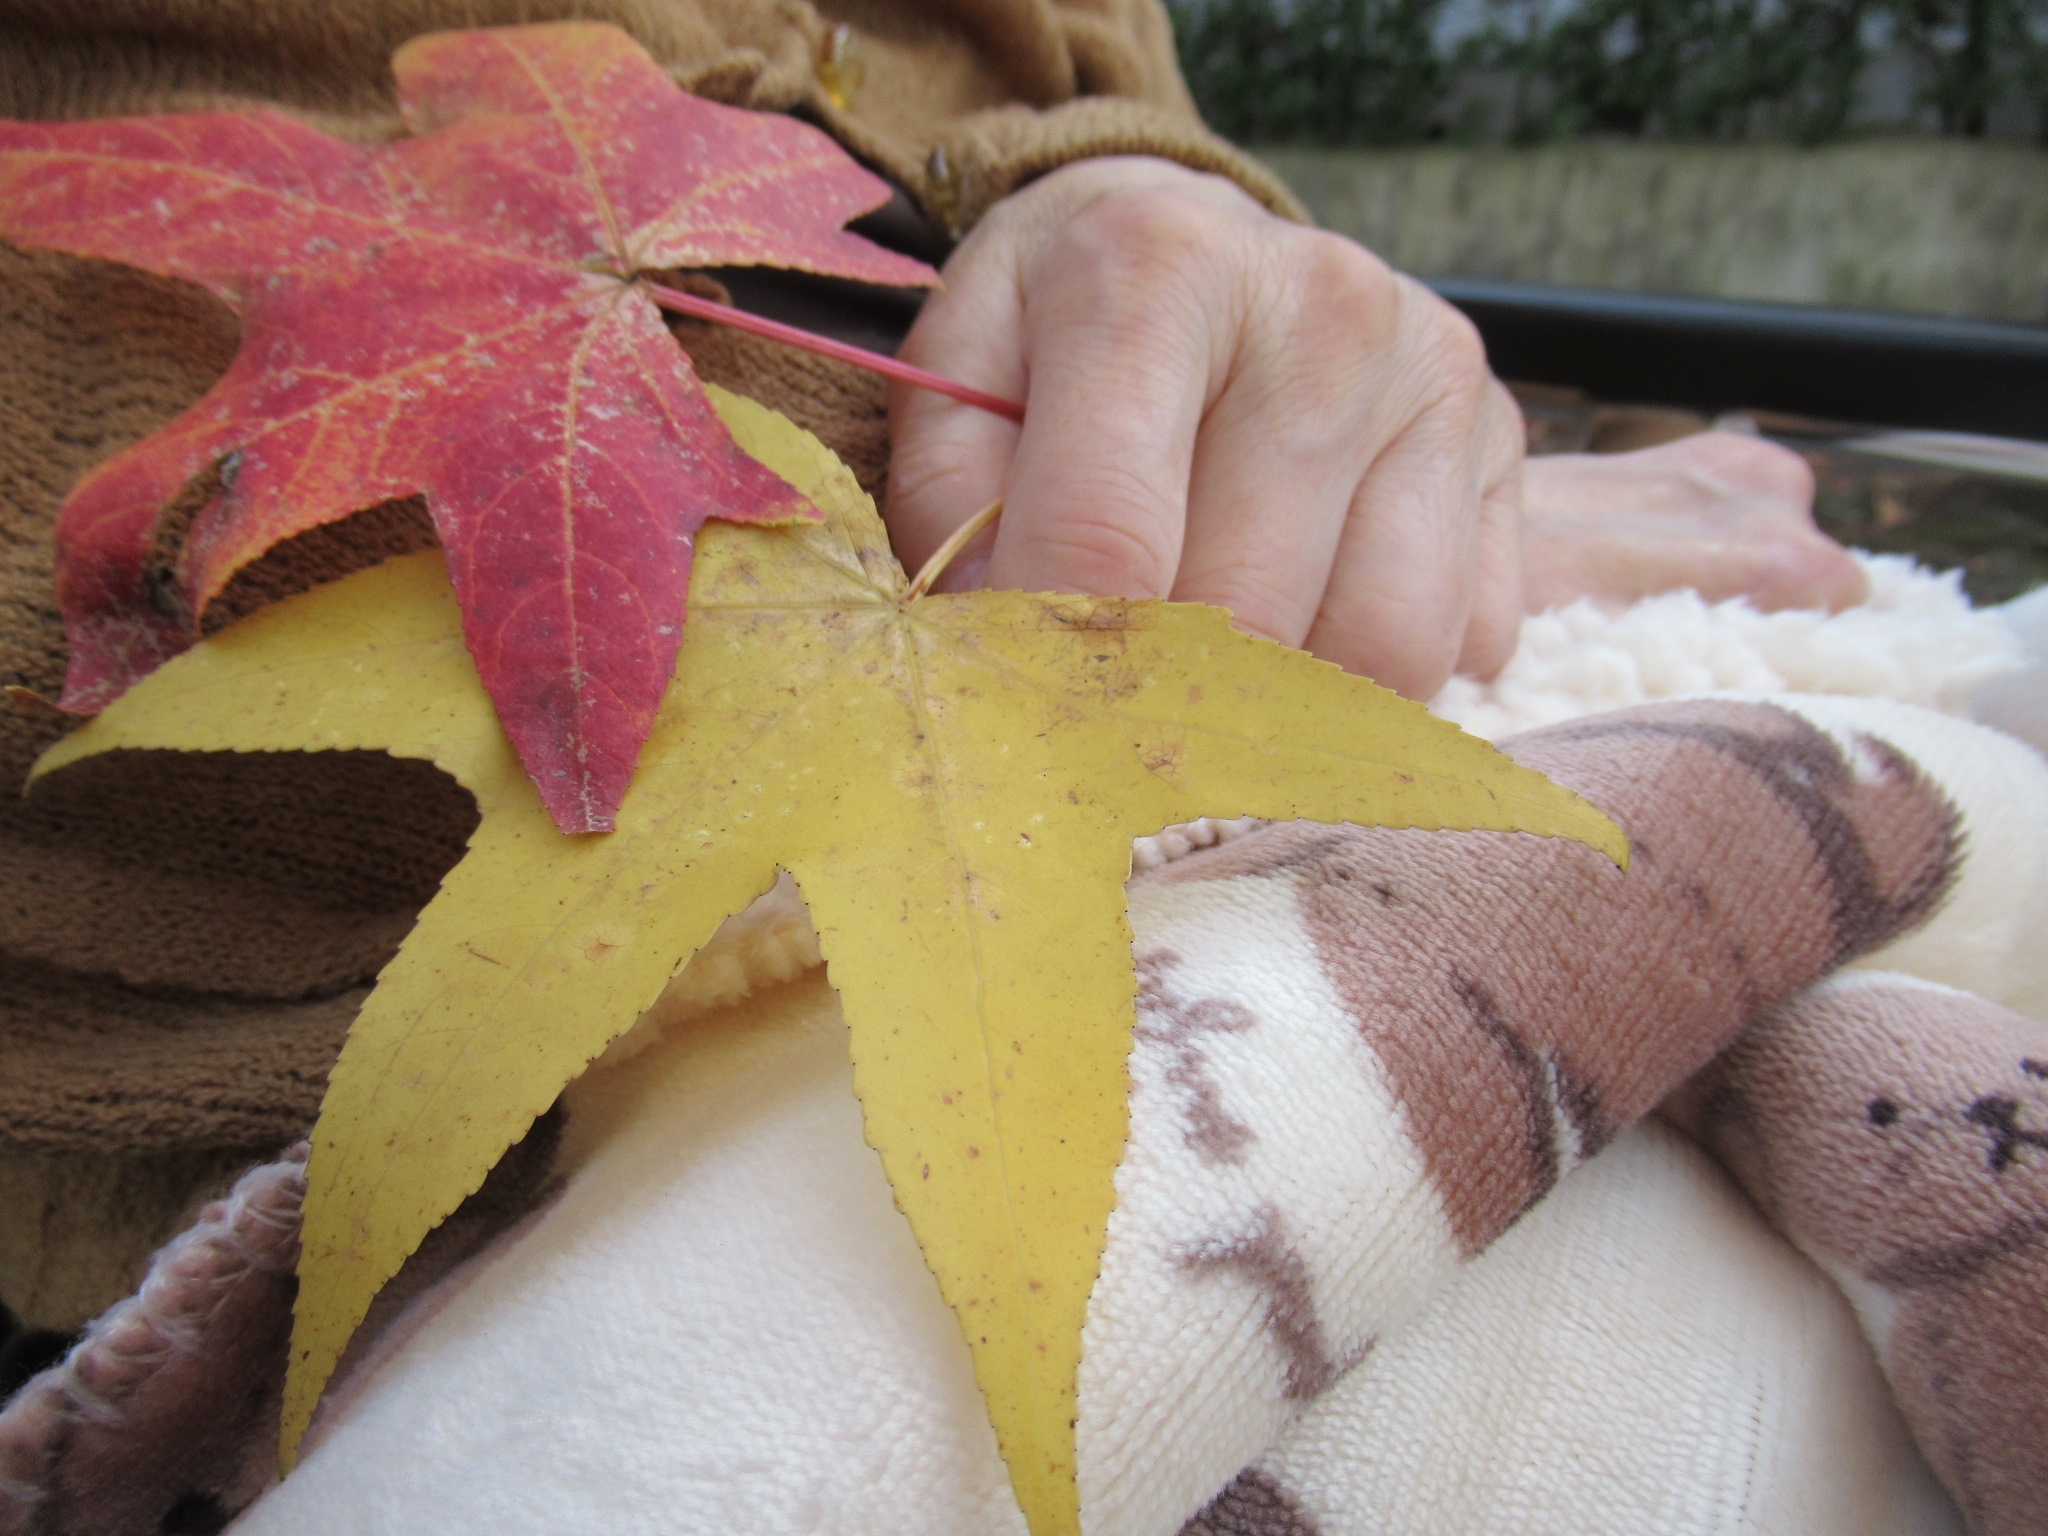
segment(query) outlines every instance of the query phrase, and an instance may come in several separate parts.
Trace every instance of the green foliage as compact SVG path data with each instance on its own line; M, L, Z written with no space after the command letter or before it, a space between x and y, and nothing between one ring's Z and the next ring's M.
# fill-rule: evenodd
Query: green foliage
M1401 144L1443 137L1545 141L1590 136L1824 141L1873 120L1866 97L1868 67L1878 51L1912 67L1918 79L1909 121L1875 119L1887 125L1982 136L1999 113L2031 119L2048 140L2048 0L1487 0L1486 25L1453 44L1443 36L1446 0L1170 0L1187 77L1209 122L1231 138L1264 143Z
M1991 111L2014 94L2029 98L2037 111L2037 133L2048 142L2048 39L2048 5L2042 0L1895 0L1894 9L1899 40L1923 61L1932 80L1922 97L1937 113L1944 133L1982 137L1986 132Z
M1170 0L1184 69L1208 123L1229 138L1253 142L1305 141L1332 144L1411 142L1426 137L1451 80L1451 68L1436 46L1436 26L1443 0Z
M1495 31L1479 45L1479 56L1537 86L1524 92L1511 132L1518 139L1562 139L1592 134L1689 138L1790 137L1810 142L1842 132L1854 103L1856 80L1866 60L1863 34L1874 0L1586 0L1546 27Z

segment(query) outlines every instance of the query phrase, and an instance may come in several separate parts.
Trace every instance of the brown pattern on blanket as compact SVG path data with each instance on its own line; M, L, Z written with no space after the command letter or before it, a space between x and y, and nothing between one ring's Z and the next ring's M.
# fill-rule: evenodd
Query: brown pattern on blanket
M1586 795L1627 830L1634 855L1627 875L1581 845L1511 834L1475 833L1454 839L1394 829L1277 826L1160 872L1165 881L1266 876L1294 881L1324 969L1389 1075L1463 1251L1481 1251L1571 1167L1645 1112L1765 1011L1847 959L1925 920L1953 879L1961 855L1956 810L1901 751L1866 739L1851 753L1799 716L1768 705L1703 700L1623 711L1513 739L1508 752Z
M1178 1536L1319 1536L1318 1527L1277 1479L1257 1468L1247 1468L1207 1507L1184 1525Z
M1852 977L1808 992L1758 1026L1675 1101L1673 1111L1713 1150L1780 1229L1839 1273L1847 1271L1890 1299L1888 1321L1865 1317L1879 1337L1884 1366L1923 1451L1980 1536L2038 1533L2048 1519L2048 1059L2042 1027L1975 997L1902 981Z
M1168 949L1137 957L1138 984L1136 1035L1170 1047L1175 1058L1166 1080L1185 1095L1186 1142L1206 1163L1238 1164L1254 1136L1250 1128L1224 1107L1219 1086L1209 1070L1204 1050L1205 1035L1242 1032L1253 1026L1253 1015L1242 1005L1225 999L1184 997L1172 986L1169 976L1179 957Z
M1298 1249L1287 1239L1278 1209L1270 1205L1259 1208L1248 1232L1207 1242L1180 1256L1182 1267L1199 1271L1235 1271L1248 1277L1265 1300L1265 1327L1285 1356L1284 1394L1290 1400L1308 1401L1328 1389L1372 1349L1371 1339L1339 1355L1331 1350L1319 1312L1309 1267Z

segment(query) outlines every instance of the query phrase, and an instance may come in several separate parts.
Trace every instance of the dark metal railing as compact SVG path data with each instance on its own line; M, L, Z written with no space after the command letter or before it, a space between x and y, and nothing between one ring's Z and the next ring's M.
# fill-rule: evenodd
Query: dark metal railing
M1493 369L1501 377L1581 388L1597 398L1683 406L1713 412L1749 407L1855 423L1954 430L2048 440L2048 327L1795 305L1754 303L1459 279L1436 279L1429 285L1472 318L1484 337Z

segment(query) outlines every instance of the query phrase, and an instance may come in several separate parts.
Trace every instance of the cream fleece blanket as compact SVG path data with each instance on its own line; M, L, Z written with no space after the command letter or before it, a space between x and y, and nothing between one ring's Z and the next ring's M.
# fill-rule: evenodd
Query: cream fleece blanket
M1130 1144L1086 1337L1079 1426L1084 1523L1091 1535L1423 1533L2031 1531L2048 1490L2048 1316L2048 952L2048 764L2012 736L1887 700L1774 695L1638 707L1515 738L1509 750L1587 793L1628 828L1637 862L1625 880L1584 849L1520 837L1204 826L1149 844L1131 895L1141 983ZM958 1335L861 1135L842 1026L795 895L784 887L736 922L570 1095L553 1196L396 1312L330 1395L300 1470L242 1516L237 1532L1022 1532ZM1 1531L111 1530L108 1495L151 1447L157 1482L129 1504L155 1530L166 1496L233 1510L262 1480L261 1400L274 1378L275 1281L291 1245L295 1165L261 1170L163 1259L148 1291L0 1416ZM2028 665L2025 615L1973 615L1929 580L1891 569L1895 623L1675 607L1535 619L1511 671L1444 710L1561 713L1574 665L1642 698L1689 669L1749 665L1771 675L1705 679L1783 687L1816 655L1958 711ZM1676 1088L1685 1135L1642 1116Z

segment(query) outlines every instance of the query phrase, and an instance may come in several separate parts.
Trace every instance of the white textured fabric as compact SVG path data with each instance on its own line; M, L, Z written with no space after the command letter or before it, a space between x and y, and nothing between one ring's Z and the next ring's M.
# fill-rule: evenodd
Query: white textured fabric
M706 1014L580 1084L571 1111L573 1172L563 1195L406 1320L406 1342L333 1398L298 1470L236 1525L237 1532L644 1536L840 1533L880 1536L1021 1536L1022 1528L972 1376L966 1349L862 1135L844 1033L830 989L817 971L742 1008Z
M1656 1132L1609 1152L1459 1278L1441 1217L1352 1031L1315 997L1255 997L1259 945L1286 945L1292 914L1201 910L1215 886L1135 912L1140 943L1211 954L1175 979L1257 1003L1259 1021L1207 1041L1207 1069L1230 1086L1229 1110L1270 1140L1248 1164L1204 1166L1182 1136L1175 1038L1143 1031L1134 1062L1134 1130L1086 1343L1080 1456L1089 1536L1168 1536L1267 1445L1337 1531L1833 1532L1911 1530L1923 1506L1939 1509L1841 1298L1710 1173ZM298 1471L235 1527L245 1533L628 1533L753 1535L1022 1532L959 1336L862 1136L837 1005L817 972L741 1006L704 1014L585 1080L572 1095L569 1184L555 1202L414 1310L389 1349L335 1395ZM1252 1277L1184 1262L1217 1234L1248 1231L1272 1202L1310 1242L1312 1284L1339 1351L1381 1345L1287 1433L1286 1369ZM1333 1475L1392 1422L1405 1426L1357 1485ZM1447 1281L1448 1298L1406 1333L1398 1327Z
M1710 604L1691 591L1662 594L1611 614L1586 601L1524 620L1515 656L1489 683L1455 678L1430 707L1474 734L1493 739L1611 708L1717 691L1770 691L1885 698L1956 714L1968 713L1972 697L1993 680L2015 674L2029 663L2027 642L2005 609L1973 610L1961 589L1959 572L1937 575L1900 556L1860 556L1872 587L1867 603L1834 615L1810 610L1762 614L1740 599Z
M2004 674L1981 686L1971 698L1971 713L1977 719L2026 741L2048 754L2048 587L2003 606L1999 613L2011 626L2025 651L2024 665L2020 670Z
M1860 732L1878 732L1903 747L1938 779L1964 815L1969 856L1936 921L1853 963L1855 968L1901 972L1968 991L2048 1023L2048 814L2048 760L2005 733L1881 700L1806 698L1798 700L1798 711L1852 747Z
M1250 1462L1297 1413L1287 1386L1299 1364L1274 1336L1267 1314L1274 1299L1255 1250L1234 1264L1225 1255L1278 1237L1263 1229L1283 1219L1315 1299L1322 1349L1336 1363L1362 1354L1374 1335L1409 1316L1458 1261L1451 1234L1382 1072L1309 951L1291 886L1279 881L1141 888L1131 907L1137 954L1180 957L1142 1017L1132 1061L1132 1137L1120 1169L1103 1272L1091 1301L1081 1369L1080 1474L1084 1527L1101 1532L1172 1532L1216 1493L1218 1469ZM1185 1132L1191 1048L1208 1080L1229 1084L1227 1114L1245 1133L1239 1160L1210 1160ZM1181 993L1230 1007L1228 1027L1205 1029L1172 1007Z
M1087 1536L1170 1536L1244 1465L1284 1469L1310 1531L1468 1536L1515 1533L1947 1532L1951 1516L1907 1440L1841 1297L1669 1132L1632 1131L1461 1273L1447 1225L1369 1052L1306 957L1288 885L1151 886L1133 903L1138 952L1181 957L1142 1017L1133 1062L1133 1125L1081 1368L1080 1473ZM572 1093L561 1195L426 1298L326 1404L298 1471L235 1525L243 1536L773 1535L1022 1532L960 1335L861 1136L843 1029L791 889L744 916ZM1952 585L1880 562L1873 610L1827 619L1660 597L1614 619L1575 610L1530 621L1518 661L1489 689L1460 684L1440 707L1489 733L1683 691L1835 680L1846 693L1898 692L1955 712L2026 658L2012 622L1963 607ZM1881 962L2036 1004L2048 958L2025 938L2047 869L2048 765L1993 733L1868 702L1802 708L1845 741L1866 724L1909 733L2001 846L1935 924ZM1179 985L1239 1011L1202 1039L1203 1074L1229 1086L1229 1116L1256 1132L1242 1158L1201 1158L1185 1130L1191 1078L1169 990ZM1321 1370L1365 1362L1307 1408L1266 1281L1250 1261L1277 1211L1317 1318ZM2002 822L1996 808L2015 782L2033 809ZM1242 829L1193 828L1189 848Z
M236 1527L251 1532L546 1532L893 1533L1021 1530L960 1338L862 1136L837 1003L817 972L739 1007L700 1015L586 1077L570 1094L569 1184L557 1201L402 1320L397 1348L383 1350L331 1399L299 1470ZM1278 910L1206 910L1198 887L1133 912L1140 947L1205 954L1184 980L1250 1004L1251 1023L1208 1047L1212 1070L1233 1082L1231 1108L1261 1139L1245 1164L1205 1165L1181 1134L1178 1039L1142 1029L1134 1061L1134 1126L1086 1341L1079 1460L1089 1530L1170 1535L1295 1414L1256 1278L1189 1266L1187 1256L1229 1245L1278 1204L1309 1243L1311 1277L1337 1335L1363 1340L1412 1314L1455 1262L1447 1232L1373 1063L1304 954L1286 886L1274 885Z
M1693 1536L1744 1531L1810 1536L1945 1536L1961 1526L1901 1425L1869 1349L1840 1293L1760 1222L1747 1202L1686 1138L1652 1121L1626 1132L1470 1266L1417 1326L1393 1338L1315 1404L1261 1468L1286 1487L1322 1536Z

